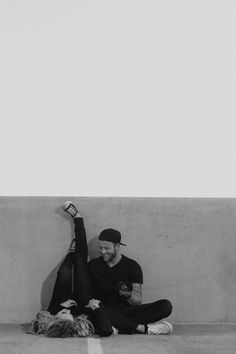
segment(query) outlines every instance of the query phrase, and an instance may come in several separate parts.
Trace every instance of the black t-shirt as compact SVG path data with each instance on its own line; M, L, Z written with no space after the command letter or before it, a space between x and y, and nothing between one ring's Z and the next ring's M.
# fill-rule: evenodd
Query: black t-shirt
M90 274L93 285L95 289L97 298L101 300L104 305L115 307L125 306L129 306L129 304L124 297L121 297L118 292L117 287L119 281L134 283L143 283L143 274L141 268L137 262L123 255L121 259L115 266L109 267L102 257L97 258L92 260L88 263Z

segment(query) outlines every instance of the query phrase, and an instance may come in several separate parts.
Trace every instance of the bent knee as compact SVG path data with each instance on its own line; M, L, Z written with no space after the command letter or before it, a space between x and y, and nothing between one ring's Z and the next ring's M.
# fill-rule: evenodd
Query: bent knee
M171 302L169 300L165 299L162 300L163 304L164 308L165 308L166 316L169 316L172 312L173 307Z

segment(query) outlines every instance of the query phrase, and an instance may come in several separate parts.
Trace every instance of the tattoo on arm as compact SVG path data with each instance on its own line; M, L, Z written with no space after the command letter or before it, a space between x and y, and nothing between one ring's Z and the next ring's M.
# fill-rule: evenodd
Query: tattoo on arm
M126 300L132 305L138 305L142 303L142 284L138 283L133 283L133 289L131 293L131 296Z

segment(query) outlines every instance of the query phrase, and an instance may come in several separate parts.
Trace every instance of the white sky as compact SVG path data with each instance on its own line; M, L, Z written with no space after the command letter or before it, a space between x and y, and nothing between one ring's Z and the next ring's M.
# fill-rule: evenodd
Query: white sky
M170 0L164 1L152 0L86 1L72 0L62 1L2 0L0 6L0 93L1 97L0 114L1 123L0 136L0 195L60 195L93 196L200 197L236 197L236 180L235 143L236 131L235 115L236 109L236 2L232 0Z

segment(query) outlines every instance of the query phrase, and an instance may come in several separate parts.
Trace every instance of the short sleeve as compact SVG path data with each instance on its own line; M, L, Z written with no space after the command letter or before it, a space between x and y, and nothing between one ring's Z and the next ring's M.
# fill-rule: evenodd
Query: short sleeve
M130 268L129 281L132 283L138 283L143 284L143 274L142 270L140 266L136 261L132 260L132 265L131 263Z

